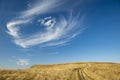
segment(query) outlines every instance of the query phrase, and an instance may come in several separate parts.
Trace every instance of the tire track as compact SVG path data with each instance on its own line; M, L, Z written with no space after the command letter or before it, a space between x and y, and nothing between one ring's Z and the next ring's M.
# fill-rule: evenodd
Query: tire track
M86 69L91 66L89 64L88 66L80 68L77 68L73 69L71 74L68 80L95 80L93 79L89 76L88 77L87 73L83 70Z

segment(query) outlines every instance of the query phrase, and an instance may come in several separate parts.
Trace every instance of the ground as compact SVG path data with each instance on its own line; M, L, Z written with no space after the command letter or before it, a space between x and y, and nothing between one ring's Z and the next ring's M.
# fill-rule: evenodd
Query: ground
M118 63L106 63L98 62L100 63L92 62L93 63L89 62L84 63L86 62L82 63L70 63L58 64L42 65L35 65L27 69L21 70L7 70L1 69L0 72L0 80L120 80L120 64Z

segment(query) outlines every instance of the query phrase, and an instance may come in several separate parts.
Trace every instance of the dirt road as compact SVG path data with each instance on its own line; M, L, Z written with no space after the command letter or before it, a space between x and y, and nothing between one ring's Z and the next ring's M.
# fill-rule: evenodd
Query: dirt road
M88 75L87 74L84 70L85 69L91 66L89 64L88 66L80 68L77 68L73 69L71 74L68 80L95 80L93 79Z

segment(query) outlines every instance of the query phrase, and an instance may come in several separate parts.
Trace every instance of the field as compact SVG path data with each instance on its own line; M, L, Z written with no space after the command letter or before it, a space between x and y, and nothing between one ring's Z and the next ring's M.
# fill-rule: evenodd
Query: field
M0 69L0 80L120 80L120 64L114 63L102 63L102 62L97 63L93 62L95 63L85 62L87 63L73 63L59 64L43 65L35 65L30 68L22 70L6 70Z

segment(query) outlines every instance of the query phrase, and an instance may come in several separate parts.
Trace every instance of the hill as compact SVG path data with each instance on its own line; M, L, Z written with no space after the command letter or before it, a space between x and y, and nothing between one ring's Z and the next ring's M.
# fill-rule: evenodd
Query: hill
M106 63L98 62L100 63L96 62L92 63L91 62L88 62L84 63L70 63L58 64L42 65L35 65L27 69L23 70L0 70L0 80L120 80L120 64L118 63Z

